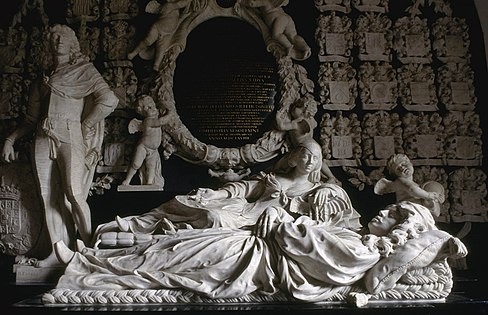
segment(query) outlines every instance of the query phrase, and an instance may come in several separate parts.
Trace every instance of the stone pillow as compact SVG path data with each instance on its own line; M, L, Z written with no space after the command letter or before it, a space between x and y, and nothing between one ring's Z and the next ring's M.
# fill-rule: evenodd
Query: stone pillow
M432 230L424 233L415 239L408 240L404 246L400 247L390 256L382 259L366 273L364 280L366 288L370 293L375 294L385 290L393 288L399 279L410 270L420 268L426 267L438 259L448 241L452 236L446 232L439 230Z

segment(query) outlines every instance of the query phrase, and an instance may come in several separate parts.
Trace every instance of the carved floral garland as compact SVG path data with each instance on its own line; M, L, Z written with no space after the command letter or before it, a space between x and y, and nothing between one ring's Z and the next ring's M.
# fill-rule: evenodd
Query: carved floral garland
M163 127L164 137L163 135L164 159L174 154L193 164L205 165L214 170L221 170L233 172L255 164L270 160L286 149L285 133L276 129L268 130L255 143L247 144L241 147L229 148L221 148L204 143L194 137L178 116L173 90L173 81L177 57L184 49L186 38L192 29L207 20L217 17L232 17L240 19L249 23L256 27L262 34L268 50L276 59L280 84L279 90L281 91L278 112L288 111L290 105L302 97L313 93L314 82L307 78L307 73L304 67L294 63L289 53L276 41L270 35L270 31L259 8L252 8L238 3L232 8L222 8L212 1L208 1L197 11L183 18L173 36L178 40L165 54L151 92L157 103L162 104L168 109L167 114L173 116L170 124Z

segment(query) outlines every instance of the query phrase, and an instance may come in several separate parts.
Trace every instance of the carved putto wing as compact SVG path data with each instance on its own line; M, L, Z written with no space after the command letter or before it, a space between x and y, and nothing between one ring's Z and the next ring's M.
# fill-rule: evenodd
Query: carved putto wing
M134 134L134 133L142 131L142 127L143 121L136 118L134 118L129 122L128 129L128 130L130 134Z
M145 12L153 14L159 14L161 10L162 5L157 1L156 0L152 0L146 5Z
M382 178L375 184L374 189L374 193L380 195L386 194L394 192L394 191L392 188L391 181L385 178Z

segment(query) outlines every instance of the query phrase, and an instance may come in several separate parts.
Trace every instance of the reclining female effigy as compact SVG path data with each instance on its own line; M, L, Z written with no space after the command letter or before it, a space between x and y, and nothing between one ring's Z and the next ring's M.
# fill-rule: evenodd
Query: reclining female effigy
M338 185L313 182L313 173L319 170L322 162L320 147L314 140L296 146L285 158L289 167L264 174L251 179L225 185L220 190L200 189L187 196L180 196L141 216L122 218L99 227L96 248L82 248L74 253L61 242L54 245L59 260L68 264L55 289L43 296L44 303L96 304L100 303L243 302L307 301L313 302L354 300L359 306L369 300L442 299L448 295L452 287L452 277L447 258L464 257L467 252L460 240L437 228L430 210L419 203L404 201L388 206L369 222L367 234L360 231L359 217L345 192ZM133 235L133 243L117 244L117 238Z

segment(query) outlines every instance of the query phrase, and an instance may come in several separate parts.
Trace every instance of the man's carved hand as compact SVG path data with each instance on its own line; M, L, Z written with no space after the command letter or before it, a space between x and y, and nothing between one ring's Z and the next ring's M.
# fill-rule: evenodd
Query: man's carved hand
M10 139L6 139L2 150L1 157L1 161L9 163L14 161L17 159L17 155L14 150L13 146L14 142L11 140Z

